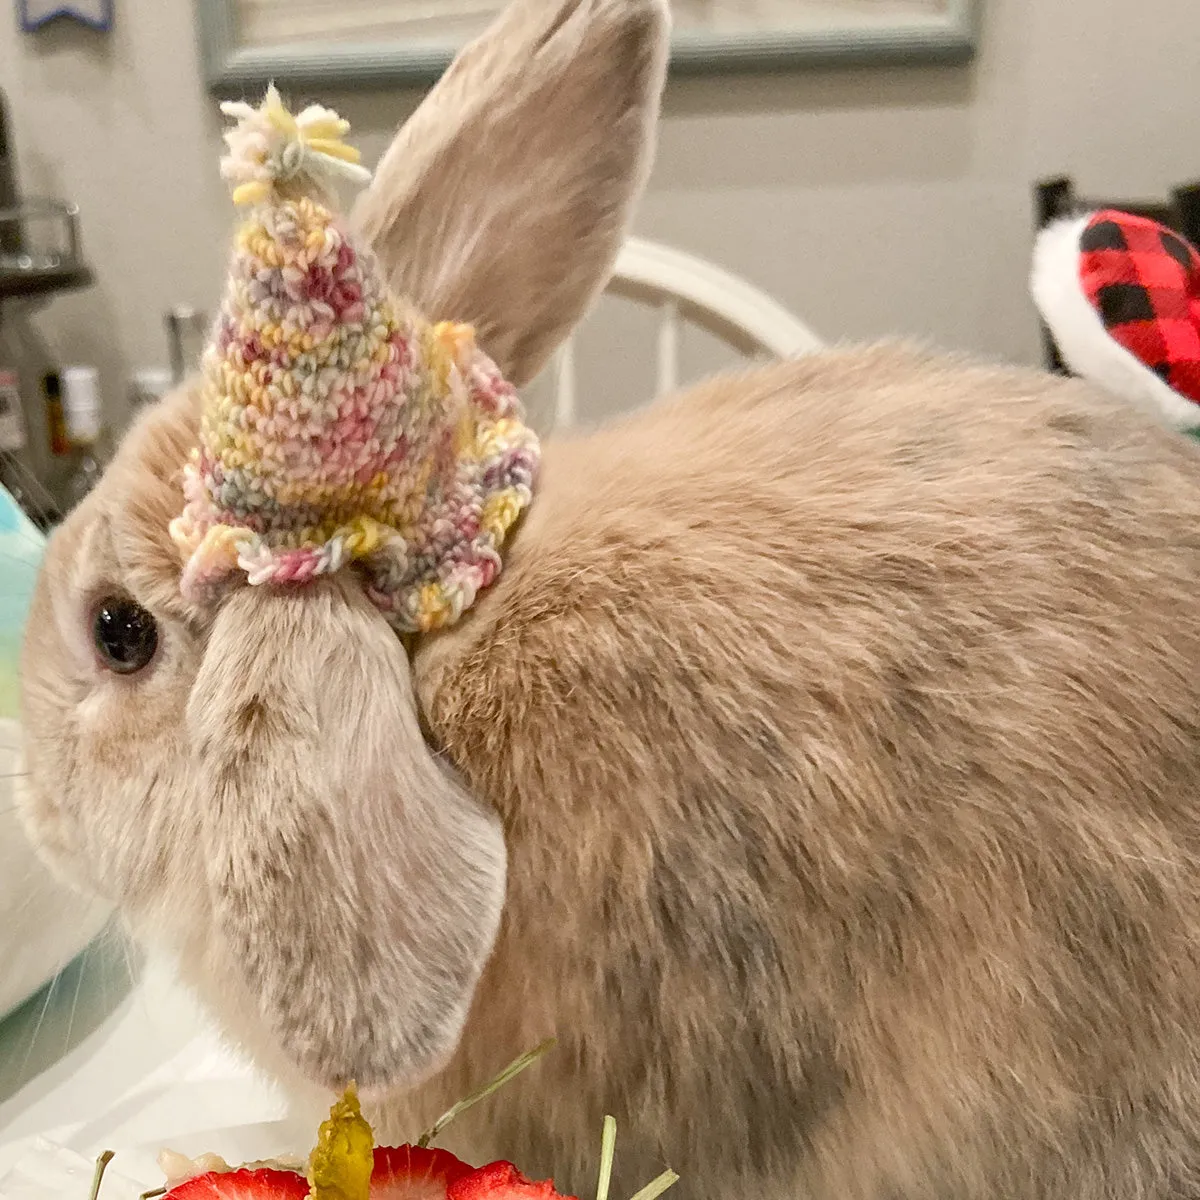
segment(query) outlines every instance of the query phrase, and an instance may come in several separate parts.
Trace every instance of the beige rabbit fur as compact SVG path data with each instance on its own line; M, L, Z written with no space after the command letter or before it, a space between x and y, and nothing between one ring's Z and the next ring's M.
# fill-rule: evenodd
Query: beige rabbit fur
M43 853L65 876L118 902L138 935L169 950L236 1037L308 1103L353 1075L365 1085L383 1136L410 1136L473 1083L551 1033L560 1049L501 1098L463 1120L451 1144L589 1189L603 1114L622 1123L617 1187L627 1192L669 1162L698 1200L749 1194L827 1199L1200 1197L1200 449L1084 384L888 346L837 350L705 385L583 437L548 442L536 501L512 545L502 577L458 628L405 647L347 578L290 594L242 588L215 613L185 605L167 523L181 505L177 474L196 432L194 397L180 392L137 424L95 492L52 538L27 637L24 679L32 777L23 815ZM471 52L404 133L359 212L399 284L432 315L474 320L511 378L527 381L602 283L645 171L666 27L653 0L599 0L546 11L518 6ZM122 678L105 671L91 645L96 602L129 596L158 621L159 652L145 671Z

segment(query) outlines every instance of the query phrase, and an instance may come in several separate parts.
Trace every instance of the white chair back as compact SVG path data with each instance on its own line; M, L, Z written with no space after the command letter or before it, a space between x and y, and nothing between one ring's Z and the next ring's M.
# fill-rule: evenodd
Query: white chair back
M655 397L666 394L680 387L680 347L682 326L690 322L747 358L787 358L817 350L823 343L814 331L756 286L699 257L654 242L630 238L622 249L606 292L650 309L658 320ZM572 428L581 416L574 336L559 351L555 368L553 420L554 429Z

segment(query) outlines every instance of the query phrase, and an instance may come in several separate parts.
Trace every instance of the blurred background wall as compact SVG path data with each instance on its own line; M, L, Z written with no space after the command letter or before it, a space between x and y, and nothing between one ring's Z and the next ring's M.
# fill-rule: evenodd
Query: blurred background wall
M1086 194L1153 197L1200 173L1200 3L1182 0L986 0L982 44L977 62L965 68L874 68L672 81L667 96L657 165L635 231L700 254L764 287L830 340L902 333L1005 359L1039 361L1037 330L1025 289L1031 231L1031 184L1040 174L1069 172ZM231 209L216 169L221 121L201 82L191 7L187 0L121 0L114 35L101 40L69 27L21 37L7 13L0 29L0 81L11 101L23 191L73 198L82 208L85 245L98 280L91 290L57 299L35 318L39 339L50 361L97 363L114 423L120 424L130 371L166 361L162 311L183 301L212 310L223 271ZM586 329L580 355L589 417L639 402L650 382L623 373L622 359L600 349L600 341L651 335L603 306ZM349 116L369 161L382 152L389 132L420 99L415 91L322 96Z

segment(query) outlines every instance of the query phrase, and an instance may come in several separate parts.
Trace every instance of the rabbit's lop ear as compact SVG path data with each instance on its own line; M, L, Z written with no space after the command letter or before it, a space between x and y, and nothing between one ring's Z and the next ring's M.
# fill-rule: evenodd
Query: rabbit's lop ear
M413 1084L440 1067L457 1044L476 983L496 937L504 898L506 853L499 821L471 799L427 749L420 734L403 645L354 584L334 580L286 593L262 586L231 593L217 616L189 706L188 723L208 778L202 840L214 915L208 961L215 976L242 984L275 1046L314 1082L337 1089L354 1080L367 1089Z
M384 262L395 290L413 300L428 317L472 323L482 346L517 387L529 381L574 326L608 277L649 170L670 41L666 0L516 0L489 31L465 49L399 133L354 214Z

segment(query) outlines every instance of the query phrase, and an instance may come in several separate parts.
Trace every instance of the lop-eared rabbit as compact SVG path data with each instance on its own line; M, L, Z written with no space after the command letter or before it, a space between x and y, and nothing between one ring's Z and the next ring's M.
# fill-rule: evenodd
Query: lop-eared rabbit
M396 636L351 574L292 590L242 586L211 608L186 603L168 524L182 506L178 474L196 437L196 397L184 388L139 420L96 489L52 538L27 635L23 682L31 777L22 808L34 841L65 877L116 902L136 936L172 954L229 1032L316 1112L347 1079L358 1080L383 1138L411 1136L471 1086L550 1034L560 1045L541 1065L456 1125L449 1143L479 1160L502 1155L579 1193L591 1189L603 1115L621 1126L616 1196L672 1164L692 1200L753 1196L834 1200L1200 1197L1200 455L1192 443L1085 384L888 346L837 349L709 382L584 435L548 439L533 506L508 547L503 575L453 629L408 640ZM402 293L429 316L474 323L482 346L517 386L532 380L605 282L647 172L669 40L661 0L519 0L454 65L397 137L353 215Z

